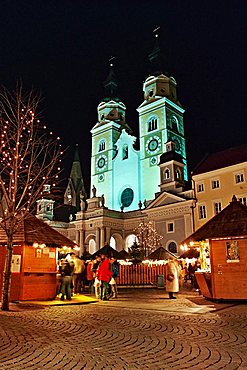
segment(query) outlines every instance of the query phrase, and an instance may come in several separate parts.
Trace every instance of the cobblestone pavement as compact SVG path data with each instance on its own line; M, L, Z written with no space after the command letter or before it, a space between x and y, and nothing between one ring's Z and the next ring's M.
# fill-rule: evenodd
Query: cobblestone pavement
M195 370L208 369L243 369L247 370L247 304L221 304L213 305L200 297L192 296L179 296L177 300L166 300L163 293L155 291L144 291L138 292L121 292L118 300L87 305L55 306L46 307L22 305L9 312L0 312L0 370L31 370L46 369L54 370L105 369L129 370L136 369L172 369L176 370L191 369ZM189 310L204 306L204 310Z

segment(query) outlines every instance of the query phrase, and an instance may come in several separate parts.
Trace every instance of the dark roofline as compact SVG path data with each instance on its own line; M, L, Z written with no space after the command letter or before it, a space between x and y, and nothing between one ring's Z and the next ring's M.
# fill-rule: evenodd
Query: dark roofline
M247 144L243 144L236 147L232 147L224 150L213 153L206 154L203 158L198 164L192 172L192 175L196 175L198 174L210 172L222 168L224 168L247 161Z

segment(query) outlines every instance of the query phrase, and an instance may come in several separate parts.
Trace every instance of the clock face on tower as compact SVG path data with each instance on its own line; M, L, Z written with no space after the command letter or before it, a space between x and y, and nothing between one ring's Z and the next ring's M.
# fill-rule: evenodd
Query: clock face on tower
M99 156L96 162L96 169L99 171L105 170L107 165L107 157L105 155L101 155L100 158Z
M158 152L160 150L161 146L161 139L157 136L152 136L147 140L146 145L146 152L149 154L154 154Z

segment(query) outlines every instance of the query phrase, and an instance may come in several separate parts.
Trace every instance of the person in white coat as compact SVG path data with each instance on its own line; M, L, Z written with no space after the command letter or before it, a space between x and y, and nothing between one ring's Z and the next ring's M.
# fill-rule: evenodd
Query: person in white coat
M170 259L167 264L166 267L166 290L169 294L169 298L172 299L176 299L175 295L173 294L179 292L179 267L178 269L177 261L173 259Z

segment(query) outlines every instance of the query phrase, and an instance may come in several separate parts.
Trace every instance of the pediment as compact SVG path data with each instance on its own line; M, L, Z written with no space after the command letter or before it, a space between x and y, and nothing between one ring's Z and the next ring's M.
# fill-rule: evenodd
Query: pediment
M149 204L146 209L150 209L159 207L177 203L182 202L188 200L183 197L176 194L174 194L167 192L162 192L152 201Z

